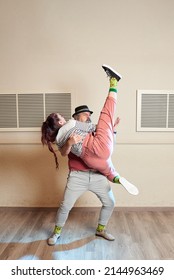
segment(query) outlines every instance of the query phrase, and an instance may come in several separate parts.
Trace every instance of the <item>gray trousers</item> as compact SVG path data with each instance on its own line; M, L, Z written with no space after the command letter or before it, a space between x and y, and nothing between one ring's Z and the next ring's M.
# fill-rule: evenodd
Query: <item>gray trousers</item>
M64 199L61 204L57 212L55 225L63 227L68 217L70 211L79 197L87 191L90 191L97 195L102 204L100 212L98 224L107 225L109 219L113 211L115 205L115 201L113 193L109 183L106 177L99 173L92 171L71 171L68 177L64 195Z

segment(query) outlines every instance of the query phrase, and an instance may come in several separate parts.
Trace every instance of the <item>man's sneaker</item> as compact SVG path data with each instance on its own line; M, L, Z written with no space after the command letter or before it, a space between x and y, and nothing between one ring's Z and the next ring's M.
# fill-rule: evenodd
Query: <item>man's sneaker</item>
M102 67L106 73L110 78L116 78L117 82L118 81L123 77L121 75L109 66L104 64L103 63Z
M97 229L95 235L103 238L110 241L114 241L115 240L114 236L113 236L105 230L101 231L97 231Z
M131 194L134 195L138 195L139 191L138 191L137 187L132 184L123 177L121 177L120 176L119 181L124 188Z
M60 236L60 233L53 233L48 239L47 241L48 245L55 245Z

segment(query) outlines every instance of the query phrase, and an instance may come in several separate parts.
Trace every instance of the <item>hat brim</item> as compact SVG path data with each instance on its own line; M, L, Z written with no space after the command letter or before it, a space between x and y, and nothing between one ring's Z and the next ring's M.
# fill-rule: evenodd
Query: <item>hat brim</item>
M76 112L71 116L74 117L74 116L84 112L90 112L88 113L93 114L93 111L87 110L83 109L85 110L80 110Z

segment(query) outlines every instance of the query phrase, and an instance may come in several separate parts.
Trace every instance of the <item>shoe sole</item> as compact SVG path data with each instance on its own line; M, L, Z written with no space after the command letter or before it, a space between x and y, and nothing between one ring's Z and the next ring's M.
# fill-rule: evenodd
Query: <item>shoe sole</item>
M114 238L115 239L110 239L102 235L96 233L95 235L98 237L104 238L106 240L110 241L114 241L116 239Z
M109 77L113 77L116 78L117 82L118 81L123 78L122 77L122 76L112 68L109 66L105 64L103 64L102 67L106 73Z
M119 180L119 181L124 188L131 194L134 195L138 195L139 193L139 191L136 186L129 182L123 177L122 176Z

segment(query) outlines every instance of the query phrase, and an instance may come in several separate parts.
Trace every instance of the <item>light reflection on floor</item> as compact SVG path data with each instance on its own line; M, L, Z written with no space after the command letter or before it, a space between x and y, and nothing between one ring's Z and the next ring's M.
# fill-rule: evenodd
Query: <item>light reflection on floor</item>
M95 259L94 255L96 243L101 242L95 235L91 235L77 240L75 240L69 243L63 243L63 240L58 240L56 245L52 246L47 246L47 240L39 240L31 242L20 242L0 243L0 253L2 250L2 254L0 254L0 259L3 260L47 260L52 260L63 259L61 260L82 259Z

